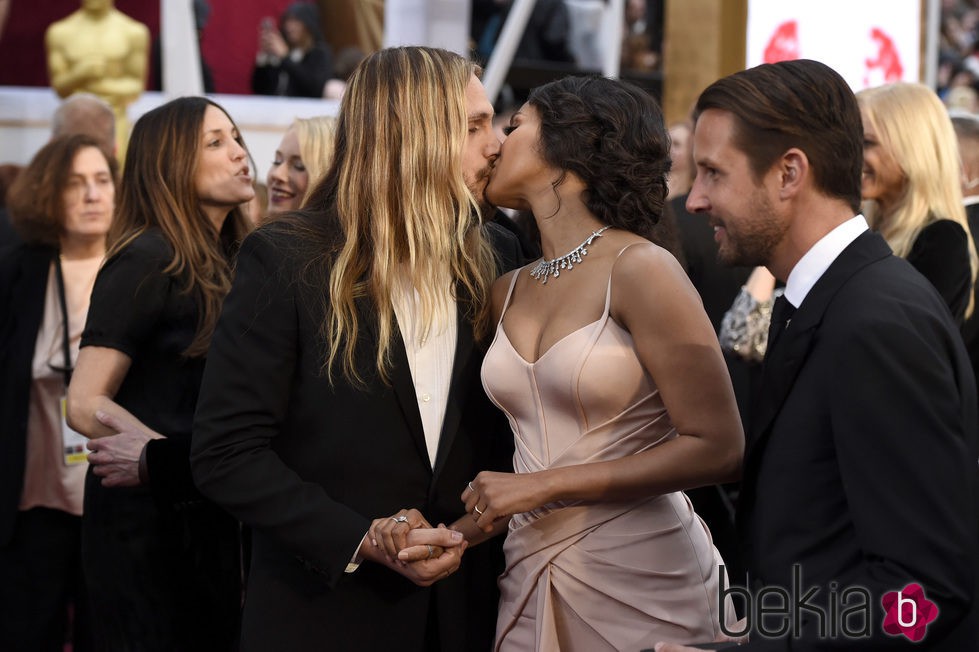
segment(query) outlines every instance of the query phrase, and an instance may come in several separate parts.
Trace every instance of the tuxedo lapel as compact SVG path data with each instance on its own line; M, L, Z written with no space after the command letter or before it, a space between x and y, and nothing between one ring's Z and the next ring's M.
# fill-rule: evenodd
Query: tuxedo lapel
M472 352L474 345L474 337L471 325L464 315L464 304L456 303L457 318L457 342L447 404L440 436L434 472L435 477L432 483L436 482L456 436L461 418L461 406L468 391L471 380L469 370L472 363Z
M426 467L431 467L414 385L401 331L395 315L394 326L390 349L390 380L392 389L401 410L407 428L418 452ZM371 355L365 355L364 364L373 364L379 338L379 334L373 309L367 299L358 299L357 304L362 324L368 324L367 350Z
M771 430L770 426L784 402L807 356L818 322L813 323L813 318L816 314L815 310L809 310L808 297L804 303L807 311L798 310L793 319L782 334L776 347L765 355L760 397L754 411L755 416L749 436L745 458L749 456ZM822 316L822 310L818 310L818 317Z
M838 290L858 271L867 265L890 255L891 251L886 243L878 234L868 231L862 234L843 251L820 278L799 307L774 348L766 354L759 399L753 412L755 416L750 427L745 456L745 478L749 477L749 467L771 433L773 424L809 354L813 341L826 310Z

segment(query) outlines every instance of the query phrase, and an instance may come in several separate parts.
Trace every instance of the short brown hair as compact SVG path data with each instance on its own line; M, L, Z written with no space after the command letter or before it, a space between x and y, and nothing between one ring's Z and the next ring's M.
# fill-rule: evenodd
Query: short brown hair
M25 243L58 246L65 219L65 208L63 192L67 185L75 157L80 150L89 147L97 148L105 157L115 185L118 181L117 164L114 158L106 154L97 140L89 135L74 134L55 138L41 148L28 165L20 173L11 186L7 198L7 206L12 225Z
M806 152L816 187L826 195L846 201L855 212L859 212L861 196L861 172L863 164L863 132L860 112L853 92L840 75L824 64L811 60L797 60L761 65L720 79L705 90L697 101L693 119L708 109L720 109L735 116L734 144L746 154L756 178L766 172L784 152L794 147Z

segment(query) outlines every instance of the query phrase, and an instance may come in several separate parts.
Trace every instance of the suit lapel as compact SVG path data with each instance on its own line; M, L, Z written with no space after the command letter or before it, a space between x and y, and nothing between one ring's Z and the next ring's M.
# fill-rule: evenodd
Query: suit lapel
M401 331L395 315L394 322L394 331L389 352L391 362L390 373L391 386L402 413L404 421L417 450L426 467L430 467L430 463L414 386ZM374 356L377 350L379 335L374 309L366 298L357 299L358 312L361 318L361 323L366 324L369 335L366 342L364 364L374 365Z
M465 304L457 302L456 306L457 318L457 342L447 404L440 436L434 472L435 476L433 483L438 480L438 476L444 464L456 436L461 418L461 408L464 396L468 393L471 380L469 372L474 344L474 337L471 325L465 315Z
M854 274L867 265L891 255L891 250L886 243L878 234L868 231L862 234L843 251L819 279L804 300L773 350L766 354L759 399L755 408L746 448L744 468L744 478L751 478L749 467L755 460L772 431L772 426L790 392L799 373L811 349L812 343L827 308L838 291Z

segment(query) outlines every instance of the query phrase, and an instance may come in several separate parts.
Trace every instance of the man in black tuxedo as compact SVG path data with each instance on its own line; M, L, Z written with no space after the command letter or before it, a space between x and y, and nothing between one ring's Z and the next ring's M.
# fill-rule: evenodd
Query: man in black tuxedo
M469 60L439 49L407 47L382 50L364 60L350 79L339 118L335 163L301 212L286 216L248 236L239 252L235 279L211 343L195 421L191 459L195 481L202 493L253 529L253 548L242 622L241 650L392 650L420 652L490 649L494 633L497 599L495 576L503 569L500 545L485 544L468 551L460 533L430 526L451 523L465 514L460 494L481 469L512 469L513 440L505 417L488 402L478 377L487 333L487 290L501 268L513 268L520 254L515 237L496 225L479 225L473 200L479 203L501 145L491 126L493 110ZM428 546L427 559L403 564L390 551L390 543Z
M827 66L810 60L759 66L717 81L698 98L694 147L698 175L687 204L692 211L705 213L716 232L721 260L729 264L764 265L786 285L785 300L777 303L763 371L762 389L747 440L737 524L751 585L730 595L748 601L747 650L859 650L914 649L971 650L979 648L976 605L979 544L976 387L964 346L943 302L931 285L869 229L859 210L863 133L859 110L847 83ZM923 634L917 647L909 641Z

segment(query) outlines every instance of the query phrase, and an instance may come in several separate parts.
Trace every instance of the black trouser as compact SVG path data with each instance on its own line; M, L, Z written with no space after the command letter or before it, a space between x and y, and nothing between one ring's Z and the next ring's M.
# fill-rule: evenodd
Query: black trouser
M39 507L18 513L11 540L0 548L0 648L14 652L62 652L67 639L73 641L73 652L87 652L92 649L87 604L82 577L80 550L81 518L59 510ZM69 617L72 625L69 633Z

